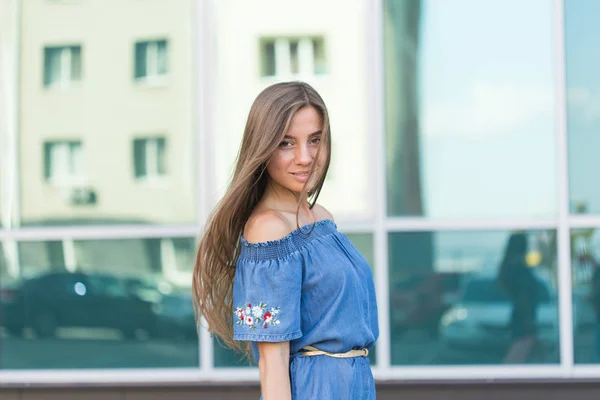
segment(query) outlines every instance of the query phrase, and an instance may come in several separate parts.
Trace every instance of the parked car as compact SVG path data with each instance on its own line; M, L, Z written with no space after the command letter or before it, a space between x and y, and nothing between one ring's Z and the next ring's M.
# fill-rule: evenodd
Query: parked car
M134 338L138 330L153 331L156 317L153 308L156 301L142 298L136 290L132 290L131 280L124 279L110 275L61 272L51 272L23 281L16 289L12 300L4 309L3 325L12 335L20 335L24 328L31 327L38 337L54 337L57 329L63 327L79 327L112 328L118 330L127 338Z

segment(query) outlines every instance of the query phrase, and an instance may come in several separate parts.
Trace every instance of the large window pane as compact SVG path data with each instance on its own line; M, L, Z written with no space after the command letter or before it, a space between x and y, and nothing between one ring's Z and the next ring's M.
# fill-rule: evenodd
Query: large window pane
M517 232L495 231L392 232L389 236L389 277L390 299L391 359L393 365L407 365L553 363L559 363L559 328L557 299L555 231L531 231Z
M579 1L565 1L565 42L567 93L569 171L570 197L570 209L572 213L600 213L600 186L593 183L593 174L600 169L600 136L598 132L600 125L600 78L597 73L600 66L600 51L595 40L600 31L596 18L600 12L600 3L593 0L581 0Z
M189 238L139 238L141 239L80 241L64 240L40 242L21 242L18 246L18 264L12 269L2 267L0 279L2 342L1 367L10 369L194 367L198 365L198 342L194 320L190 286L196 240ZM7 253L8 243L3 243L3 253Z
M291 0L273 2L222 0L215 2L217 19L215 37L217 41L216 96L215 152L217 188L225 188L231 173L251 104L261 90L279 81L302 80L312 85L322 96L329 109L333 141L332 158L329 175L319 199L336 217L368 217L374 212L370 198L372 190L369 180L368 150L375 133L367 115L369 105L366 48L366 2L362 0L348 0L344 2L309 0L300 4Z
M571 239L572 249L571 258L573 289L573 303L574 315L573 324L574 346L574 358L576 363L600 363L600 263L600 234L596 228L576 229L571 231Z
M82 2L75 7L58 6L53 2L36 1L24 3L21 12L20 40L19 135L20 187L20 220L22 225L125 224L173 224L197 222L195 124L193 95L195 84L193 33L193 0L184 0L172 4L164 2L115 2L96 9L90 2ZM110 21L110 34L105 30L92 28L101 20ZM136 142L143 137L147 142Z
M522 1L518 0L384 0L384 27L388 205L388 214L393 216L460 217L548 216L556 213L554 118L555 93L552 2L545 0Z
M215 339L213 339L214 353L214 363L215 367L245 367L256 366L256 364L243 357L243 356L222 345ZM347 236L370 264L374 268L373 239L373 235L370 233L349 233ZM375 348L370 352L369 356L372 365L376 365Z

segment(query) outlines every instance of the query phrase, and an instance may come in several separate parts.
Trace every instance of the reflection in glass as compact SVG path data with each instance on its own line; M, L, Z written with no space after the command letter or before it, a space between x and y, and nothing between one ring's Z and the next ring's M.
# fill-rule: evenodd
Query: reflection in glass
M63 85L67 85L81 80L81 46L56 46L54 47L46 47L44 50L44 86Z
M600 186L594 183L591 174L600 169L600 136L597 132L600 128L600 115L598 106L600 101L600 81L597 72L600 67L600 52L595 39L600 33L600 28L597 22L597 16L600 12L600 3L594 0L564 1L565 23L565 41L567 100L567 123L569 174L569 187L570 211L575 214L592 213L600 213Z
M19 110L17 123L19 172L19 205L20 215L14 219L24 226L41 225L166 224L193 223L197 220L195 134L194 130L193 63L193 1L183 0L173 4L150 2L133 2L125 6L119 2L97 9L89 2L78 2L77 7L64 7L55 2L41 1L24 3L20 13L19 74L21 83L18 88ZM111 20L111 35L90 28L99 20ZM63 27L60 35L56 35L56 25Z
M497 0L481 2L474 0L437 1L433 0L384 0L385 94L386 110L388 214L394 216L460 217L545 216L555 214L554 151L554 92L552 33L552 3L544 0L534 0L524 3L518 0Z
M319 92L327 105L331 121L332 157L327 181L318 200L338 218L368 219L372 214L372 188L369 182L370 171L368 152L373 135L371 122L368 117L369 103L369 77L364 67L370 44L365 40L367 31L364 0L345 0L342 13L338 3L309 0L302 3L305 7L296 7L292 13L285 7L277 7L265 2L243 2L232 0L215 1L216 29L216 76L215 119L220 122L215 125L215 185L221 192L229 181L248 115L249 108L259 92L268 86L280 81L301 80L310 84ZM352 44L346 46L338 43Z
M573 286L573 302L574 316L573 321L574 355L575 363L585 364L600 363L600 263L600 234L597 228L575 229L571 231L571 270Z
M394 233L389 234L389 267L391 355L392 364L401 365L559 363L559 336L556 271L556 239L554 231L496 232L443 231Z
M232 350L222 345L215 339L213 339L213 354L215 367L245 367L256 366L256 363L243 357L241 354L237 354ZM374 266L373 241L373 235L370 233L349 233L347 236L357 248L373 268ZM376 364L375 348L368 354L372 365Z
M1 362L3 368L13 369L62 368L134 368L198 366L198 342L193 313L190 285L195 243L193 238L153 238L145 239L79 241L67 240L19 243L19 255L15 273L7 274L5 267L0 270L0 297L2 308L0 324L3 332Z

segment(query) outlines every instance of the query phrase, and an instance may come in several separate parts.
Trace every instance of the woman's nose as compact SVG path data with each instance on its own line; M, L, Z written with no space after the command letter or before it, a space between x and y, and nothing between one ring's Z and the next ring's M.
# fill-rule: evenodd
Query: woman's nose
M310 164L312 161L312 155L308 146L302 145L297 147L296 156L295 156L297 165L298 164L302 164L303 165Z

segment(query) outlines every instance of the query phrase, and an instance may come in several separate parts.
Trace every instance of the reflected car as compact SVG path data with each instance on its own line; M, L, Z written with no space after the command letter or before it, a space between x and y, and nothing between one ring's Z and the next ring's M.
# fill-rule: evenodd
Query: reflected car
M0 326L2 326L4 321L7 310L12 307L17 297L17 289L18 285L16 281L12 280L9 281L5 279L0 282ZM14 335L16 333L13 329L13 333L9 331L9 333Z
M157 303L154 309L157 317L155 335L164 338L172 338L186 340L197 340L198 336L195 321L191 290L184 291L175 291L171 293L163 295L159 303Z
M440 331L442 342L449 347L471 348L475 349L484 348L488 350L506 348L512 342L510 325L512 309L512 302L499 286L495 277L478 277L469 280L466 285L458 303L453 306L442 316ZM543 343L551 345L558 345L558 309L556 298L552 298L547 285L538 279L540 291L539 304L537 308L536 321L538 339Z
M55 337L58 328L73 327L100 328L109 328L119 330L125 338L135 338L139 329L149 333L153 330L156 318L153 309L155 302L141 297L132 289L131 281L110 275L61 272L52 272L24 280L17 289L13 301L4 310L4 326L12 335L21 335L25 328L31 328L38 337Z
M424 329L434 336L438 335L439 322L444 312L454 303L461 275L457 273L421 273L411 272L408 276L390 288L390 321L394 332L401 332L407 329Z

